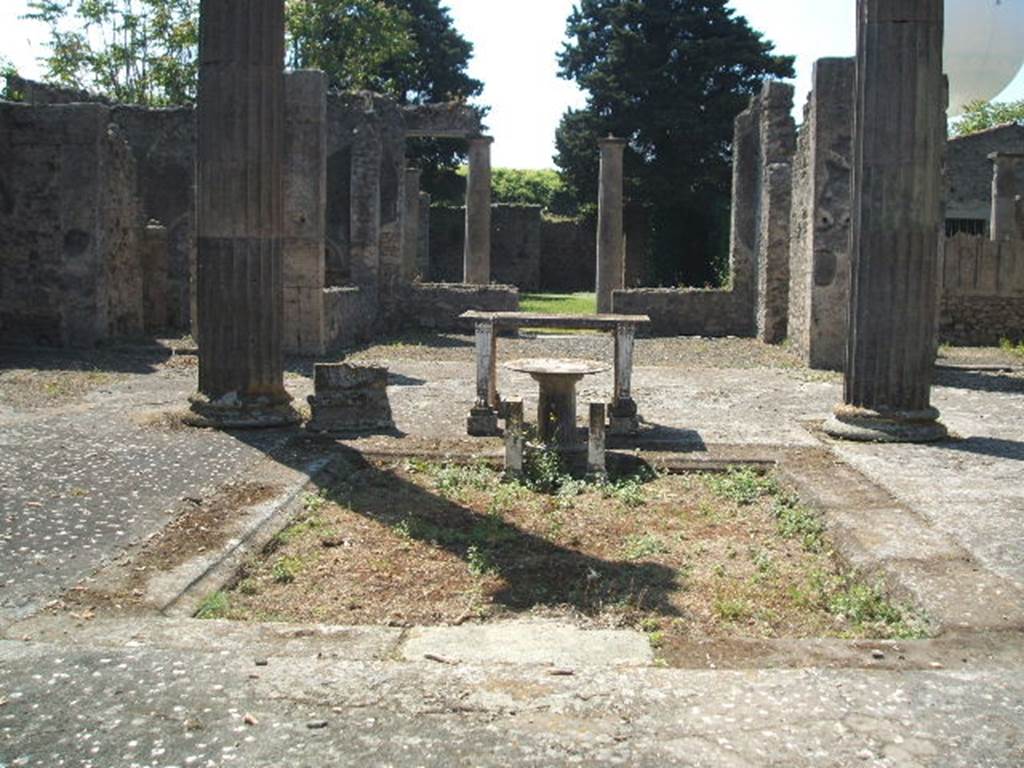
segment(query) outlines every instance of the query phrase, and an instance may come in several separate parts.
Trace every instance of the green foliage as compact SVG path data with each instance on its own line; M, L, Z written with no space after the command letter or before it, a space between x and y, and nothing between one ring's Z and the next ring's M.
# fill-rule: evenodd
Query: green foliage
M749 618L751 614L750 606L745 600L739 599L726 599L722 598L716 600L714 604L715 613L724 621L737 622L745 620Z
M597 314L596 293L586 293L570 294L540 293L525 293L520 295L520 310L524 312L577 315L582 314Z
M46 24L50 30L49 54L44 60L48 80L67 87L86 88L117 102L152 105L184 104L194 101L197 76L198 14L199 0L29 0L26 17Z
M1003 338L1000 343L1000 346L1002 350L1010 354L1022 357L1024 357L1024 339L1016 342L1007 338Z
M467 464L447 464L437 467L434 471L434 478L437 489L446 497L455 498L467 490L486 491L498 483L498 473L483 463Z
M272 577L275 582L281 584L288 584L294 582L296 578L303 568L303 562L300 558L294 557L282 557L277 560L272 568Z
M496 168L492 173L492 195L495 203L534 205L541 206L545 212L568 216L575 215L578 211L578 205L573 194L566 186L559 174L553 170L526 170L506 168Z
M195 618L209 620L225 618L229 610L229 599L226 593L219 591L211 594L203 600L195 614Z
M24 96L13 88L8 80L9 76L18 76L17 68L4 56L0 54L0 76L4 81L3 86L0 90L0 99L8 101L22 101Z
M813 512L800 504L798 499L790 497L777 499L773 507L773 514L776 519L780 535L787 539L799 538L804 549L809 552L822 552L825 548L824 525L820 518Z
M582 203L595 201L598 187L598 138L612 133L630 140L625 160L628 197L651 206L653 245L652 259L659 281L702 286L716 280L724 252L731 185L730 153L734 119L766 77L792 77L793 58L773 55L773 46L731 9L725 0L586 0L576 5L567 23L568 43L558 57L562 76L577 83L589 95L586 108L566 112L556 135L557 163L568 186Z
M830 579L818 576L818 586L823 604L829 612L851 624L859 633L901 639L916 639L929 636L924 620L890 601L881 585L869 585L847 575Z
M1010 102L975 101L969 104L962 115L951 127L952 134L957 137L965 136L998 126L1011 123L1024 124L1024 100Z
M752 504L762 497L772 495L778 492L778 485L772 477L758 472L752 468L733 469L721 474L706 475L706 480L712 492L721 497L743 506Z
M290 64L296 68L319 68L326 73L331 86L343 90L370 90L381 93L396 94L401 79L411 76L415 70L417 49L412 30L412 18L405 10L376 0L291 0L287 4Z
M668 552L668 548L659 536L649 534L629 536L626 541L623 550L623 556L628 560L634 561L639 560Z

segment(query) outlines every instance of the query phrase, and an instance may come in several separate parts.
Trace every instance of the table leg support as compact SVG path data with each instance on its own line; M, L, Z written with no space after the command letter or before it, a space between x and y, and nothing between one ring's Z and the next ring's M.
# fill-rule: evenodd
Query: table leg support
M631 385L636 326L631 324L622 324L615 331L614 396L609 408L609 430L611 434L622 435L635 434L639 429L639 420L637 404L632 398Z
M467 420L467 433L471 436L495 436L501 434L498 426L500 399L497 391L496 372L496 337L494 323L490 321L481 321L476 324L476 400Z
M588 447L587 458L587 473L589 477L600 479L607 477L606 460L606 404L602 402L590 403L589 414Z

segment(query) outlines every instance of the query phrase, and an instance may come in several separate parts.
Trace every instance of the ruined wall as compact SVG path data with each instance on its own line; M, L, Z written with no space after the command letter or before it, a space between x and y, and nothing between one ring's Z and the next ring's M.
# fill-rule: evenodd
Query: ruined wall
M796 145L796 127L791 115L794 89L790 85L778 82L767 82L761 96L762 107L760 115L761 186L757 240L757 338L767 343L781 343L787 336L788 310L790 226L792 194L792 163Z
M790 280L788 306L788 334L794 349L811 368L841 370L845 361L849 304L850 246L852 206L853 121L855 60L846 58L832 58L816 61L813 74L813 89L806 104L793 170L793 196L790 232Z
M945 241L942 269L942 296L940 308L940 339L945 342L969 345L996 345L1004 338L1015 340L1024 339L1024 241L994 242L986 238L958 235Z
M192 279L196 260L195 178L196 146L195 115L193 108L155 109L116 105L111 111L111 119L120 127L130 146L137 166L137 195L145 219L158 222L167 228L167 321L162 327L182 331L190 330L194 303Z
M787 97L791 100L793 90L775 83L766 83L758 96L752 98L749 107L736 118L733 145L732 205L729 286L721 289L664 288L654 289L627 289L613 292L613 312L628 314L648 314L653 322L645 331L654 335L754 336L757 332L758 300L758 255L762 249L772 257L772 276L780 269L780 231L785 227L781 220L788 217L790 209L779 200L784 197L780 176L772 177L770 165L781 163L785 156L783 148L792 146L792 136L780 138L790 127L784 118ZM766 281L777 289L780 280L774 276ZM778 312L779 300L771 305Z
M135 197L136 182L134 160L120 131L110 123L110 108L95 104L40 106L0 103L0 166L5 170L0 180L0 336L8 343L37 343L61 346L88 347L115 336L137 335L143 331L143 298L139 235L143 221Z
M543 220L541 226L540 283L543 291L569 293L594 291L596 284L596 221L590 218L581 220Z
M404 306L405 324L432 330L454 332L471 332L470 324L457 319L466 311L517 311L519 303L518 288L511 286L494 284L487 286L456 284L425 283L412 285L406 292Z
M1024 153L1024 126L1004 125L964 137L954 138L947 143L946 170L946 220L980 220L989 221L991 210L992 182L992 164L988 156L994 152L1015 153ZM975 234L988 234L987 224L986 229Z
M514 285L523 290L538 290L542 284L541 273L542 227L540 206L498 204L492 206L491 228L492 236L491 269L494 282L502 284ZM462 281L465 231L465 209L460 207L436 207L431 210L430 223L430 243L431 279L436 282L456 283Z

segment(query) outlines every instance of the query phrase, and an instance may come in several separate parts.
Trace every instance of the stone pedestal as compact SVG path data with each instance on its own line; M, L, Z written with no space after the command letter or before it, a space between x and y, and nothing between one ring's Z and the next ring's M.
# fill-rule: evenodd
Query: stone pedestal
M392 413L387 394L388 368L345 364L316 364L314 378L315 394L309 398L312 414L307 428L312 431L334 433L360 433L394 429Z
M143 306L145 329L147 333L155 333L165 330L171 326L168 308L168 294L169 290L168 277L169 266L168 261L168 229L158 222L150 222L143 231L143 236L140 244L141 251L143 289Z
M637 405L632 396L631 387L636 330L636 325L624 323L617 326L614 335L614 353L615 357L614 374L614 398L608 409L610 420L610 432L614 435L631 435L639 432L639 418Z
M491 148L494 138L483 136L468 139L468 171L466 201L466 216L464 258L464 283L487 286L491 280Z
M930 441L947 435L929 401L936 349L939 284L939 240L942 221L942 156L946 139L945 88L943 73L943 0L858 0L858 68L855 131L853 258L850 325L844 399L825 429L832 435L848 439L876 441Z
M590 403L589 412L588 445L587 460L587 475L593 478L607 478L606 459L606 404L598 402Z
M601 157L600 168L596 279L597 303L598 312L603 314L612 313L612 292L624 288L624 256L625 246L623 228L623 158L626 141L620 138L608 137L599 141Z
M507 476L514 479L523 476L526 442L524 416L524 404L522 399L508 401L505 405L505 418L506 422L504 434L505 450L505 471Z
M284 106L284 0L202 0L200 10L198 113L198 237L197 300L199 316L199 391L192 399L192 423L226 428L271 426L292 423L298 419L283 384L282 329L283 306L282 269Z
M992 208L991 215L991 237L992 241L1024 240L1024 154L994 153L988 156L993 163Z

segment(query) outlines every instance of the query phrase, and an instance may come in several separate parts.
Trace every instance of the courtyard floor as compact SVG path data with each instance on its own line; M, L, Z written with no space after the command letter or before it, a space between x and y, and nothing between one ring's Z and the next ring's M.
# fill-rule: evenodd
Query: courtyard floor
M633 386L645 425L637 449L700 469L739 460L769 467L819 513L843 561L918 606L934 627L932 639L875 641L825 637L691 638L664 664L643 631L578 624L564 617L516 618L508 623L387 623L354 627L203 621L190 617L239 564L244 542L258 543L274 524L285 524L333 455L356 451L380 461L416 455L428 460L501 451L499 440L468 440L463 431L474 391L472 339L417 334L355 351L347 359L388 364L397 433L330 445L287 431L228 434L182 429L172 416L195 388L195 358L158 346L124 347L90 355L0 351L0 766L558 765L1020 766L1024 758L1024 360L1006 351L943 349L933 398L954 438L933 447L835 444L817 429L841 393L838 375L805 370L786 350L741 340L639 340ZM601 335L499 339L499 361L531 356L611 359L611 342ZM499 390L535 406L536 385L527 377L501 370ZM295 360L285 382L298 400L311 393L311 362ZM607 399L612 383L608 374L584 381L579 400Z

